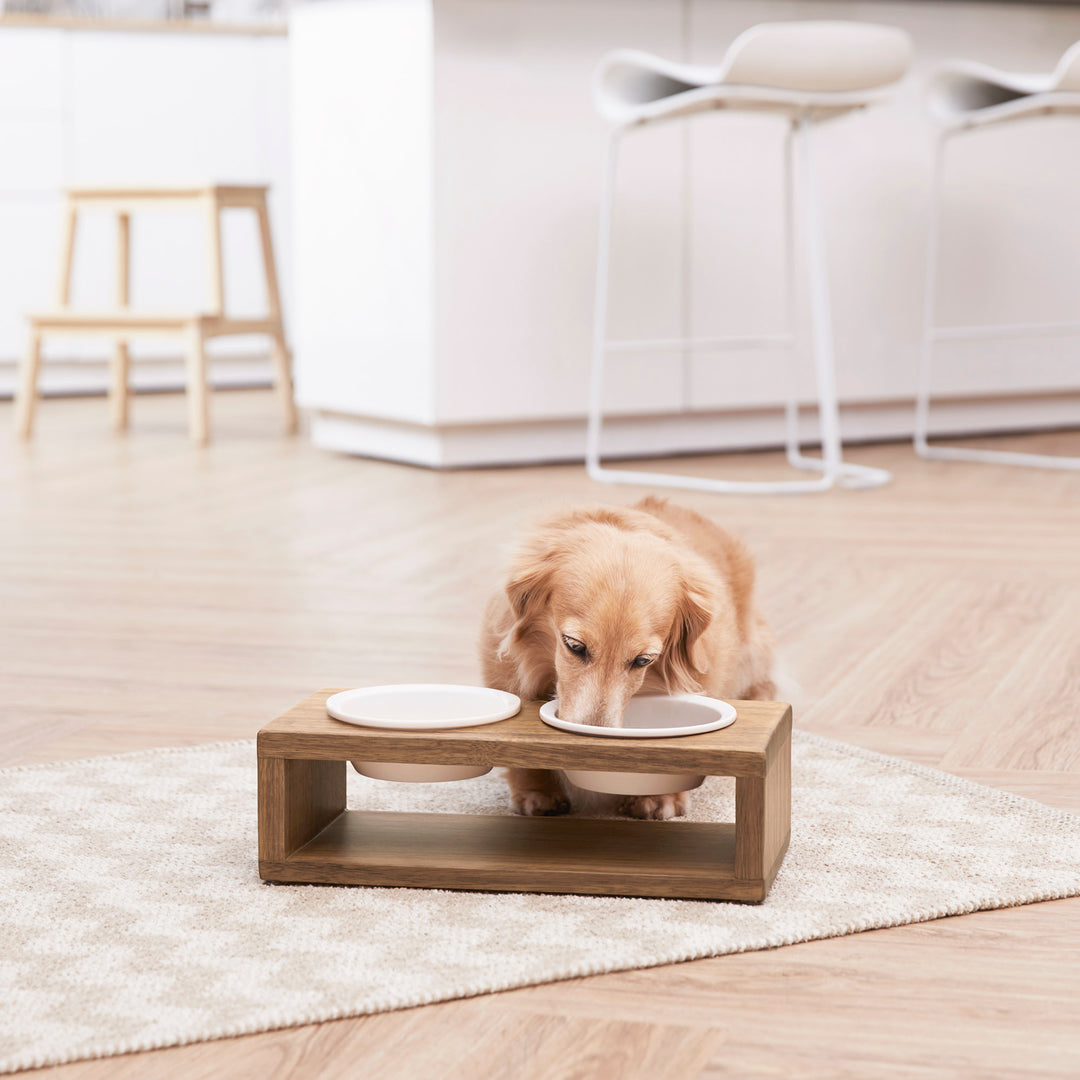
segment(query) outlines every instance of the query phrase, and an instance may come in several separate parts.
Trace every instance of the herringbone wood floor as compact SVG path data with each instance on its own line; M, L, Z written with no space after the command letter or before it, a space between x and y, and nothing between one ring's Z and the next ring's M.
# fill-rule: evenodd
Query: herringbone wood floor
M0 653L3 669L3 765L252 735L261 724L320 685L479 679L474 643L482 601L519 526L543 510L586 501L631 502L638 490L596 486L575 466L437 473L334 456L276 436L276 412L268 392L215 395L216 443L202 452L187 445L183 402L173 394L138 398L129 437L109 436L103 401L46 401L36 444L0 455ZM1076 1077L1080 1063L1080 900L973 915L776 950L580 980L400 1012L59 1068L64 1079L170 1077L593 1077ZM797 724L1080 812L1080 475L921 461L898 445L856 449L852 458L895 470L895 484L881 491L763 499L678 496L743 533L758 554L762 600L797 682ZM780 473L778 454L690 459L684 468L740 476ZM1080 455L1080 432L1000 440L998 444Z

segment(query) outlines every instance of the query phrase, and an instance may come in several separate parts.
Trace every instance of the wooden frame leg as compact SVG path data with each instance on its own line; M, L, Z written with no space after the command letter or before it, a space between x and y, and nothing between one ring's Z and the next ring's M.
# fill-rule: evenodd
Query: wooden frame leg
M767 761L766 775L762 777L738 777L736 781L735 873L737 879L761 881L763 885L762 899L767 892L787 848L790 836L791 790L791 738L789 729Z
M20 366L18 386L15 405L15 428L17 436L21 439L29 439L32 433L35 409L38 395L38 382L40 366L42 334L34 327L29 336L28 345Z
M258 762L258 835L260 870L267 877L268 864L281 863L343 812L346 807L346 761L259 757Z
M189 429L192 442L201 445L206 444L209 438L208 392L205 342L201 323L194 323L188 331L187 358L187 393L189 416Z

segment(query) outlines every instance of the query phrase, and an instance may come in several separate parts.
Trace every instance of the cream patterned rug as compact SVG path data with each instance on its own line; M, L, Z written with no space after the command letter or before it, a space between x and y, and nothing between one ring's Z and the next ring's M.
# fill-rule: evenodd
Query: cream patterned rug
M256 755L252 740L0 771L0 1072L311 1023L590 974L772 947L974 911L1080 894L1080 818L941 773L797 731L794 746L793 832L790 852L764 905L345 887L262 885L256 872ZM356 807L505 813L507 798L499 773L452 785L396 785L362 779L350 771L350 803ZM712 779L694 795L694 819L732 820L732 782Z

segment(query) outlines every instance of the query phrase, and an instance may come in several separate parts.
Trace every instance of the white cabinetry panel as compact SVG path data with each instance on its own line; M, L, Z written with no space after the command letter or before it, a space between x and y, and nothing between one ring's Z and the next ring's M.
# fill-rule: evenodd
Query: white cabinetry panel
M15 357L22 349L27 336L22 312L50 306L54 300L60 214L59 197L18 200L0 198L0 358Z
M484 0L439 0L435 5L435 292L438 363L438 417L446 423L558 416L583 412L589 359L597 228L606 129L590 105L590 78L599 55L618 44L676 55L681 48L682 6L680 0L552 0L543 4ZM678 326L681 255L679 134L665 129L627 142L612 284L612 333L656 337L673 333ZM609 401L617 410L650 411L674 407L681 391L653 356L619 360L621 371L613 371Z
M72 184L176 185L250 180L259 169L256 43L247 38L209 35L84 32L72 35L69 81L75 89L71 101L72 131Z
M0 154L0 200L7 196L16 198L38 192L55 191L64 184L63 130L58 117L43 113L7 112L0 109L0 129L3 133L3 150Z
M430 424L435 418L435 345L432 334L432 30L428 0L374 0L358 4L327 1L296 8L290 30L293 71L292 125L294 154L297 395L301 405Z
M65 57L66 36L62 30L52 29L5 28L0 31L0 119L13 112L44 114L58 114L62 109L67 80L64 61Z
M21 351L25 335L21 312L54 302L61 190L66 186L177 186L213 183L267 183L283 303L288 320L291 304L289 188L288 49L286 37L203 33L0 29L0 182L0 362L10 363ZM132 220L132 303L140 307L175 310L204 308L208 299L204 219L197 211L137 213ZM266 304L257 228L252 214L227 210L222 217L227 306L237 315L262 313ZM81 214L75 254L73 302L81 307L114 305L116 218L108 214ZM46 355L80 357L104 355L101 342L54 343ZM262 340L236 338L213 344L216 352L248 353L265 351ZM176 345L141 345L140 353L178 352Z
M870 5L835 4L827 17L874 20L903 26L915 39L914 71L886 103L817 128L817 163L827 236L840 400L858 402L912 398L920 344L928 191L933 133L922 96L931 69L949 58L965 57L1020 71L1048 71L1080 34L1080 12L1069 6L900 3ZM1080 228L1075 179L1080 169L1075 120L1049 119L958 138L949 148L939 285L941 321L962 324L1080 319L1075 283L1080 271ZM699 332L712 333L705 294L721 298L710 311L716 322L741 333L743 318L776 326L783 283L779 276L779 134L766 119L716 116L694 122L691 164L695 244L694 313ZM1076 339L945 344L939 350L937 387L944 394L1028 392L1080 386ZM769 381L783 377L783 353L695 358L693 405L701 409L777 402ZM739 32L755 22L793 17L791 4L774 0L692 0L693 62L714 64ZM812 397L812 371L804 332L800 369L803 397ZM825 17L816 3L802 17Z

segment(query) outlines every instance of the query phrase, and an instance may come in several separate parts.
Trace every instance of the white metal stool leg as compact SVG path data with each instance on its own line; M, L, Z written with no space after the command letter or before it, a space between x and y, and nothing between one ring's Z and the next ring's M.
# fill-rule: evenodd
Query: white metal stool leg
M586 440L586 471L591 478L603 482L617 482L611 470L604 469L600 463L600 446L602 430L604 366L606 357L606 336L611 237L615 186L619 152L623 130L615 127L610 134L604 172L601 203L594 305L593 334Z
M813 155L812 122L804 112L798 119L793 135L798 158L797 175L800 181L803 207L802 224L807 264L811 318L812 347L815 361L822 456L820 460L801 454L797 431L798 403L790 400L787 412L788 440L788 460L798 468L823 469L823 479L850 487L875 487L891 481L888 471L843 462L834 366L834 353L825 232L817 185L816 165ZM789 156L786 165L789 171L792 163ZM789 250L788 259L793 260L794 252Z
M809 141L810 119L802 117L796 134L800 148L799 178L803 186L802 215L808 259L819 411L821 417L823 459L810 458L800 453L798 437L798 409L794 384L786 408L786 439L788 459L795 467L822 472L820 477L810 480L772 481L729 481L647 471L612 469L601 465L600 445L602 436L604 367L609 346L606 331L613 208L620 142L627 128L612 130L604 178L600 222L586 454L587 475L600 482L644 484L720 493L764 494L824 491L838 481L848 487L875 487L891 479L886 471L842 462L832 354L831 322L823 230L818 203ZM785 159L787 194L787 244L789 321L794 324L793 284L794 228L790 134Z
M982 449L967 447L933 445L929 443L929 414L933 366L936 342L943 336L957 341L964 338L1016 336L1023 332L1053 331L1054 326L985 327L938 329L935 324L942 192L947 141L956 132L946 130L939 135L935 148L928 227L927 260L925 283L922 342L916 393L914 425L914 448L919 455L929 459L965 461L1080 471L1080 458ZM1075 326L1065 324L1069 331L1075 332Z

